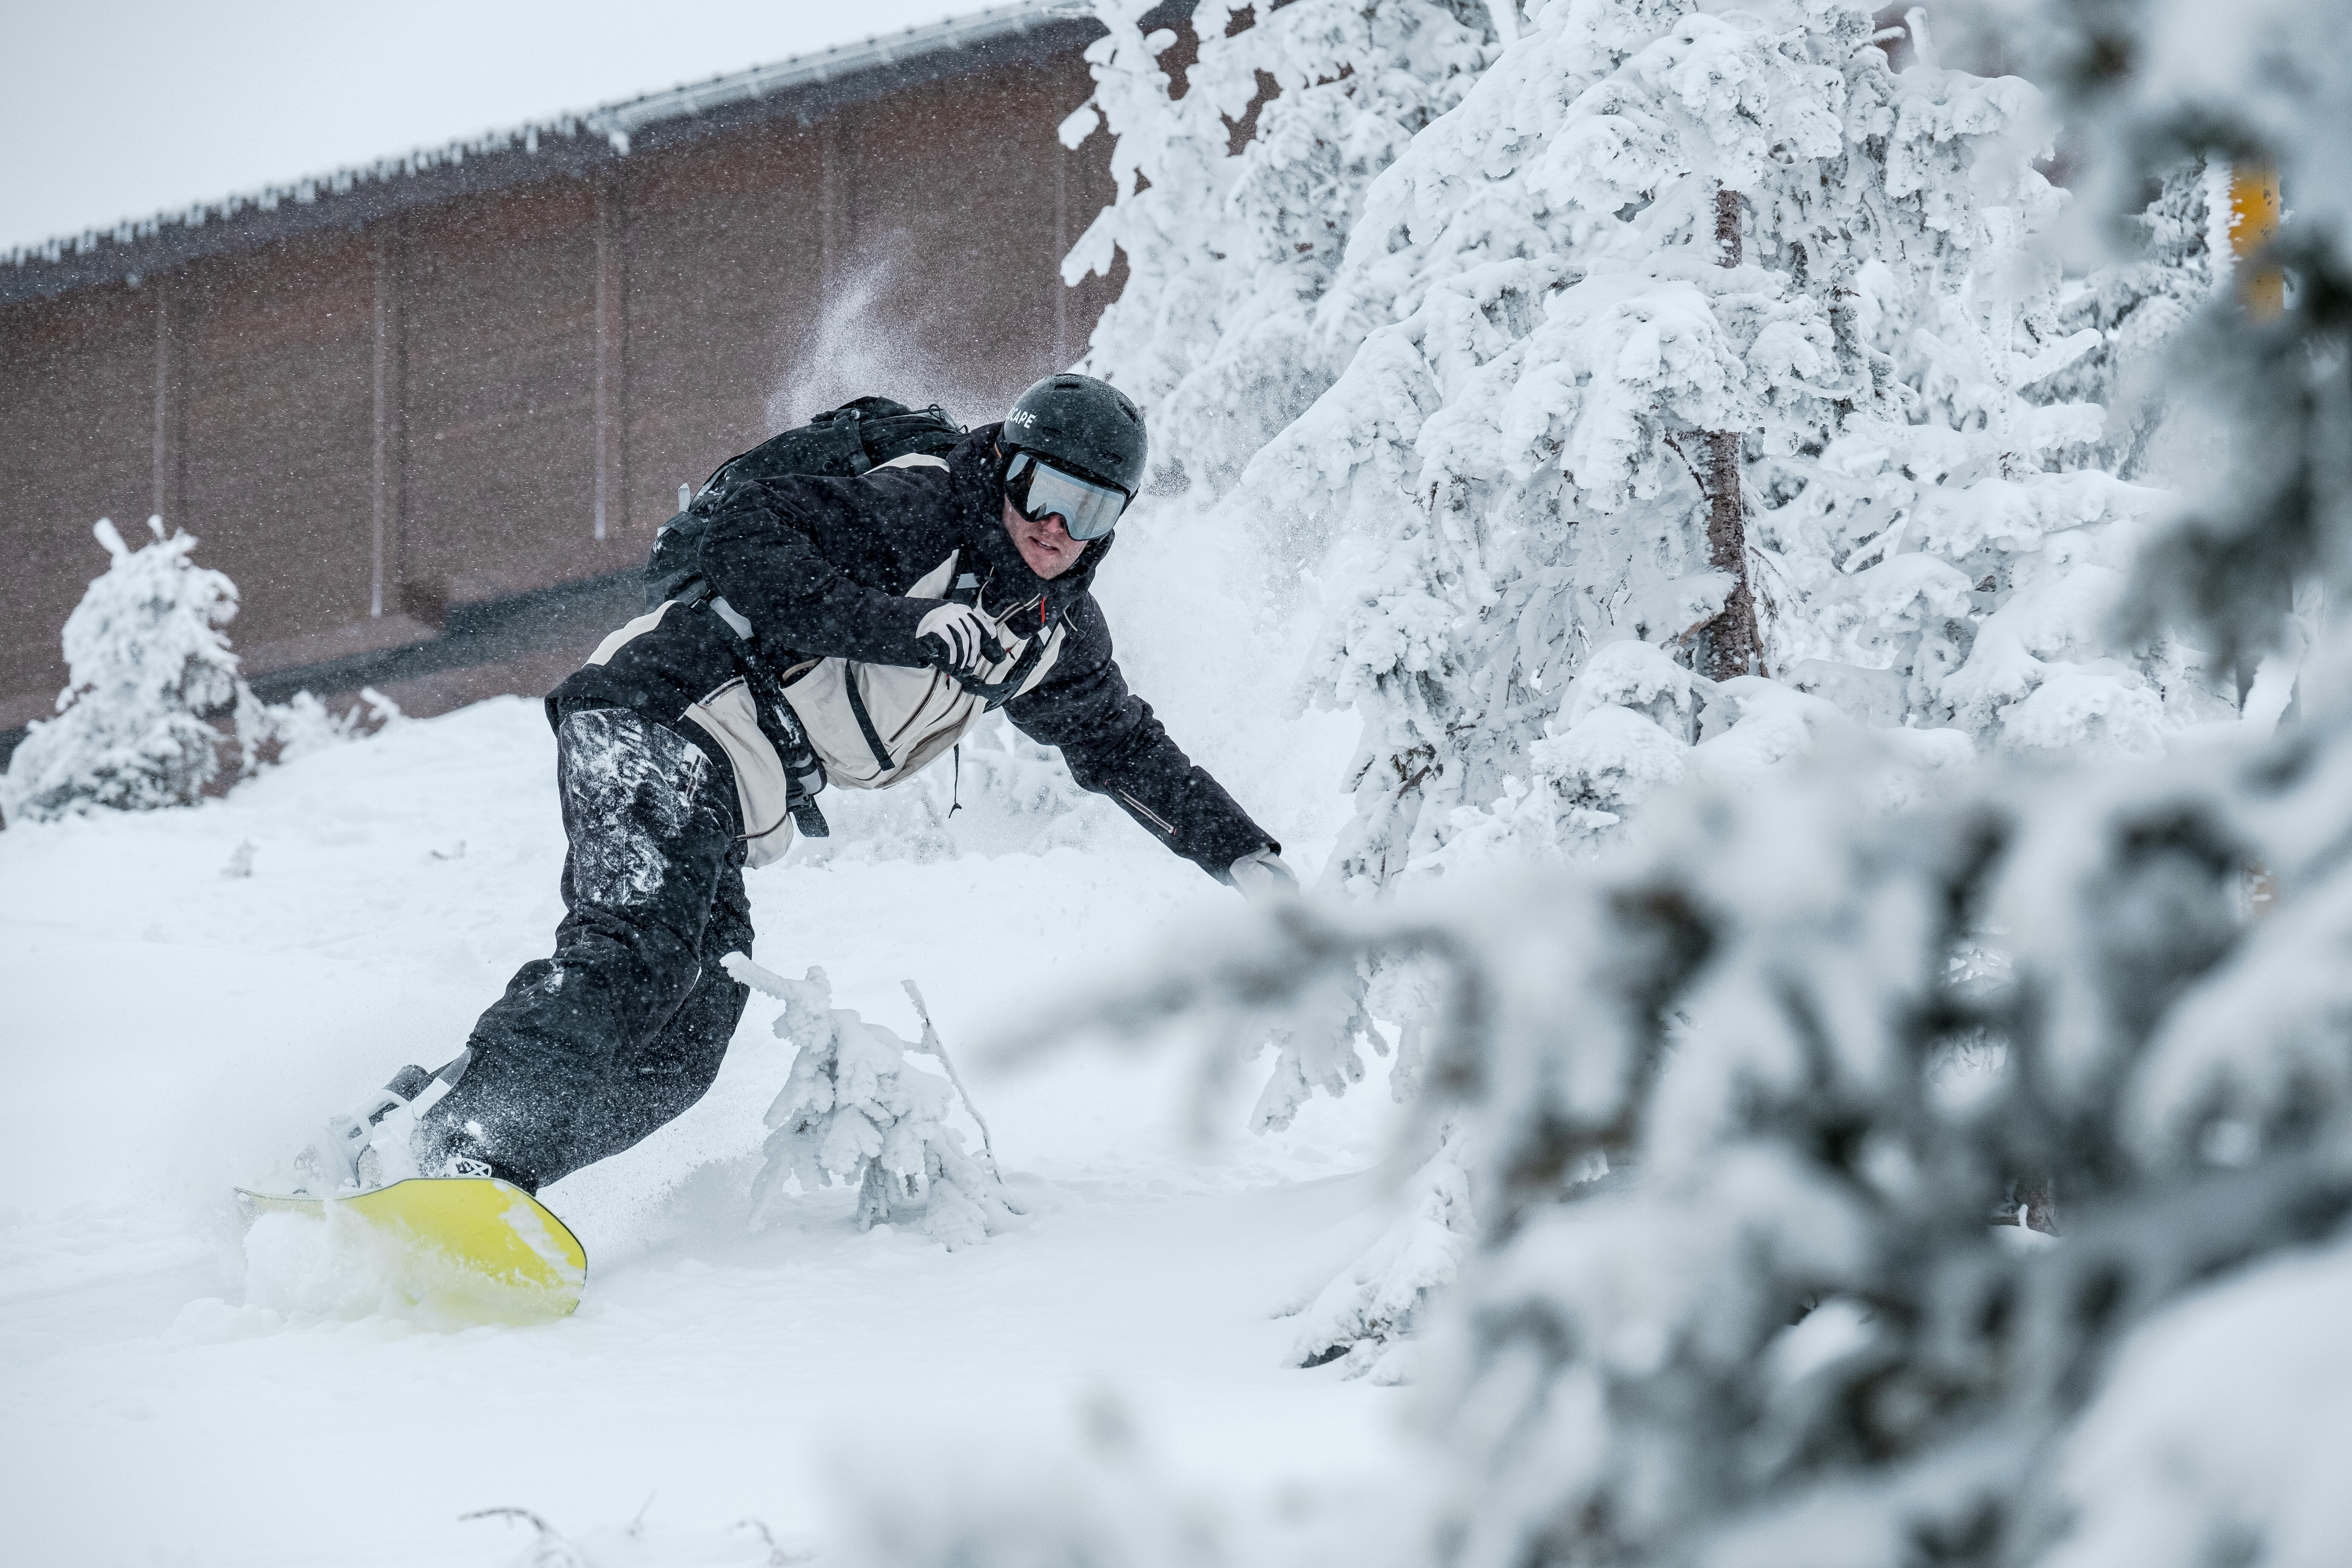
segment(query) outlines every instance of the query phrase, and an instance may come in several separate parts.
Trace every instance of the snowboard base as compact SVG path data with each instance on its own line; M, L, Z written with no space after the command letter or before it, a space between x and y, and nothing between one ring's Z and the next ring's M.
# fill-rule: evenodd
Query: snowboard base
M267 1215L295 1215L325 1223L331 1249L368 1273L372 1289L421 1308L471 1322L520 1324L548 1321L571 1314L580 1302L587 1272L584 1249L561 1220L520 1188L496 1178L414 1178L353 1196L327 1198L236 1191L249 1226Z

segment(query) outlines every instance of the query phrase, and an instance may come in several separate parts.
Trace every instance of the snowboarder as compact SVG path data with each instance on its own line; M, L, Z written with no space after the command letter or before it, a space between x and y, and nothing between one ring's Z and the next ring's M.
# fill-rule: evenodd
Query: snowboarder
M1252 897L1296 885L1274 839L1175 744L1119 673L1105 615L1088 589L1146 467L1145 423L1131 400L1104 382L1068 373L1037 382L998 425L979 427L942 455L909 454L856 478L716 476L681 517L657 561L689 560L694 574L649 612L615 631L548 699L569 851L560 888L566 909L551 957L525 964L475 1026L446 1093L423 1109L406 1150L422 1175L495 1175L530 1192L632 1145L691 1106L712 1083L749 993L718 962L752 946L742 871L780 858L794 831L824 832L814 789L889 787L940 759L994 704L1036 742L1059 748L1076 782L1110 798L1171 849ZM366 1144L373 1122L431 1081L412 1068L362 1118L341 1121L351 1171L321 1173L368 1187L404 1175L403 1152Z

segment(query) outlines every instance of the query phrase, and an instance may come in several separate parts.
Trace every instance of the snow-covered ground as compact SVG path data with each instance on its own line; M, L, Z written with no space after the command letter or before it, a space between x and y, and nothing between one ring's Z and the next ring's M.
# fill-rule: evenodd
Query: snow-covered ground
M755 1233L746 1220L765 1111L792 1059L755 996L718 1085L699 1106L644 1144L544 1193L588 1247L592 1284L578 1316L550 1327L443 1331L389 1317L320 1314L286 1283L248 1276L229 1194L403 1062L444 1060L519 962L543 953L559 910L552 742L537 703L508 698L299 758L195 809L95 817L0 833L0 959L8 1089L0 1107L0 1511L9 1561L30 1563L504 1563L527 1556L529 1532L470 1510L528 1508L570 1533L619 1530L637 1516L684 1561L759 1560L733 1522L755 1515L784 1543L822 1547L856 1492L842 1479L859 1454L939 1442L999 1455L1066 1445L1081 1411L1108 1394L1132 1407L1172 1472L1244 1496L1356 1469L1394 1426L1399 1393L1282 1364L1291 1330L1273 1317L1370 1240L1391 1103L1379 1092L1314 1103L1286 1133L1200 1145L1187 1131L1188 1055L1077 1051L1022 1072L973 1072L975 1055L1060 987L1192 923L1231 919L1233 897L1113 816L1064 834L1084 846L1022 853L1001 803L966 797L962 852L934 859L794 859L750 878L761 963L790 975L824 964L841 1005L914 1033L900 979L916 978L991 1121L1025 1226L954 1255L908 1232L856 1233L844 1188L787 1200L782 1222Z

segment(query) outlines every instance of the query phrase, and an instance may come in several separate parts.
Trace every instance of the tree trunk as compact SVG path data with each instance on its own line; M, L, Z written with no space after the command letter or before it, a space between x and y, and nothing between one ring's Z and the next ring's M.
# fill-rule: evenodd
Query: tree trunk
M1722 611L1709 623L1706 635L1706 674L1714 680L1759 672L1758 628L1746 558L1743 506L1738 468L1740 438L1737 432L1707 432L1709 508L1708 536L1710 564L1732 575L1734 582Z
M1721 612L1708 624L1703 636L1703 673L1715 679L1762 672L1755 607L1749 584L1745 543L1744 504L1739 474L1740 434L1734 431L1712 431L1706 434L1709 564L1730 574L1734 584ZM1716 205L1716 233L1720 264L1727 268L1739 266L1742 253L1738 193L1718 186Z

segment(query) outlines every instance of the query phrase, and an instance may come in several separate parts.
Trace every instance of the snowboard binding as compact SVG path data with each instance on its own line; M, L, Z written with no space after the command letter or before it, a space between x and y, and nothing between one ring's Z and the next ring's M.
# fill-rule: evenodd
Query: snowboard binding
M435 1072L414 1064L403 1067L390 1080L352 1112L330 1118L323 1134L295 1158L301 1191L321 1196L375 1189L413 1172L388 1173L374 1142L378 1125L397 1110L421 1110L432 1100L456 1084L471 1060L470 1046Z

